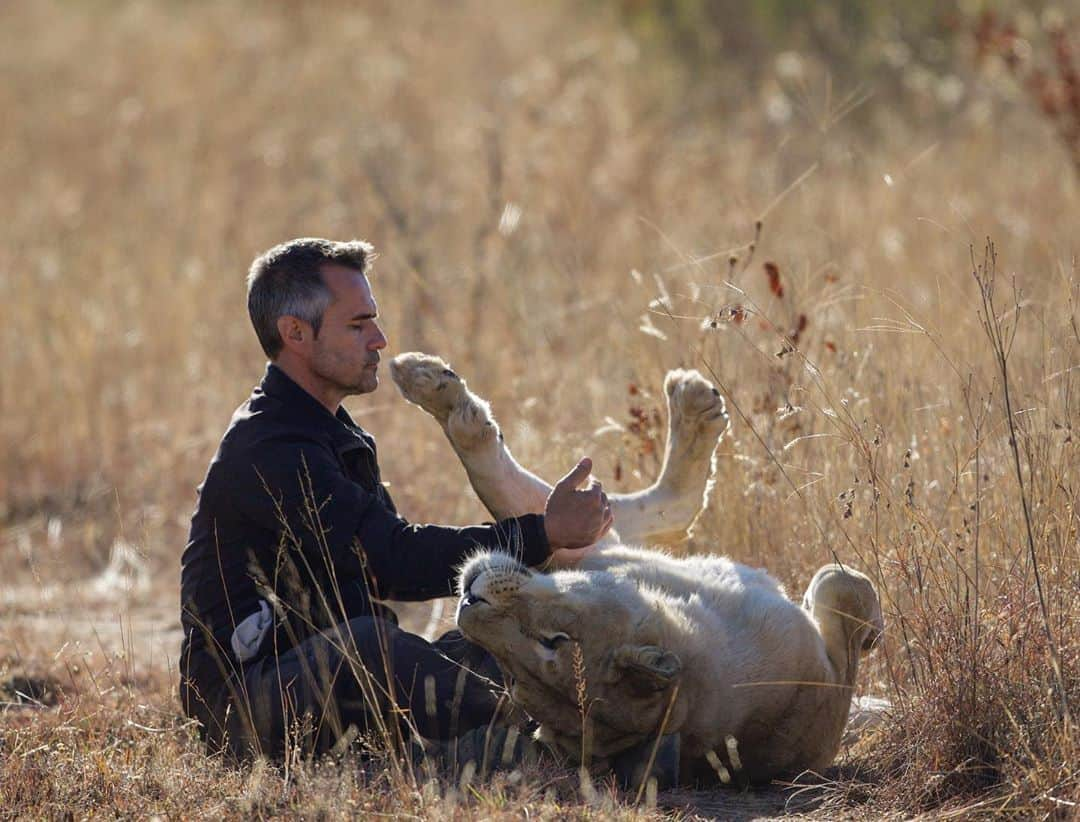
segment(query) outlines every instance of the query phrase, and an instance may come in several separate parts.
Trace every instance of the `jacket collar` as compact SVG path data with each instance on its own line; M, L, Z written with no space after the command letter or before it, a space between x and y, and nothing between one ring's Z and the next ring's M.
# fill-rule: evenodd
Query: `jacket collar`
M263 379L256 391L279 401L298 422L313 432L322 432L330 438L339 453L361 447L372 448L369 435L355 423L342 405L335 414L331 414L325 406L293 380L280 368L272 363L268 363Z

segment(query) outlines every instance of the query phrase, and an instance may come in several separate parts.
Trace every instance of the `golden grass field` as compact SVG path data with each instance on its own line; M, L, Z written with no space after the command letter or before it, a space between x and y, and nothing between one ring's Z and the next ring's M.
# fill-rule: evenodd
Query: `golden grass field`
M3 127L0 131L0 457L0 815L328 816L390 814L439 818L647 816L659 812L555 776L459 787L352 764L234 769L204 756L176 700L179 562L196 488L228 420L265 367L245 312L244 272L255 254L291 236L365 237L380 251L373 281L393 353L417 349L444 356L491 403L519 460L550 479L588 452L607 488L636 489L655 476L664 371L679 366L701 369L727 396L734 427L721 446L714 501L683 550L720 552L769 570L795 592L833 555L873 576L883 596L887 637L861 673L859 693L892 700L883 725L847 750L801 812L829 816L999 815L1070 818L1080 813L1080 183L1055 132L1001 67L959 57L957 67L901 65L889 94L792 55L763 54L753 84L733 68L708 81L621 31L600 5L449 3L289 4L43 3L0 4ZM379 438L383 473L406 517L459 524L486 517L440 431L386 381L376 394L347 400L349 412ZM722 816L753 815L753 799L722 791L702 801ZM1003 334L1001 359L987 331L975 269L994 276L989 331ZM996 266L983 261L988 236L996 248Z

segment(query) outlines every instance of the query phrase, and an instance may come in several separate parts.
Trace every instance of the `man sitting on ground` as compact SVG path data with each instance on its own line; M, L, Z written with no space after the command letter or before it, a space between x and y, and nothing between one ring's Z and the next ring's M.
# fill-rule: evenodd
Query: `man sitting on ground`
M185 714L198 720L207 748L241 758L255 753L281 759L294 744L307 755L339 749L357 735L381 731L407 738L406 724L428 739L447 740L491 723L498 707L490 682L499 680L498 669L484 651L453 632L432 644L399 628L395 614L381 600L425 600L452 594L457 567L478 547L513 551L526 565L541 565L556 551L563 563L579 560L612 524L611 510L601 486L595 480L582 490L592 464L585 458L554 487L544 512L465 528L411 524L399 516L380 475L374 438L355 424L341 404L344 398L376 390L380 352L386 347L368 277L373 251L368 243L299 239L274 247L254 261L248 277L248 312L269 363L261 383L236 411L202 483L182 564L181 593L183 631L180 696Z

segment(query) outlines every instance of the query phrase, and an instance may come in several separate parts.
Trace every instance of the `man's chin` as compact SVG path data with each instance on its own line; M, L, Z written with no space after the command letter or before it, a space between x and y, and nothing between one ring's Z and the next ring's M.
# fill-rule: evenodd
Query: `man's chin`
M379 385L379 379L377 374L373 370L368 370L365 374L350 387L350 395L356 395L370 393L376 390Z

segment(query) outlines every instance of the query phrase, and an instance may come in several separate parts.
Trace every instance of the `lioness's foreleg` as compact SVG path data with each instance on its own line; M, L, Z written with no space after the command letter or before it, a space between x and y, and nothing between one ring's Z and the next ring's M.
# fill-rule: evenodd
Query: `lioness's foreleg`
M543 512L551 486L518 464L509 450L486 402L470 391L463 380L438 357L413 352L399 355L391 361L391 376L407 400L420 406L437 420L462 463L476 493L492 515L497 519Z
M660 476L649 488L634 493L609 495L616 526L622 539L631 544L648 544L677 541L685 538L700 512L706 507L716 468L714 452L718 441L730 426L724 399L713 385L695 370L678 369L668 372L664 385L668 408L668 436Z
M609 494L617 532L610 541L645 544L683 538L706 503L714 472L713 451L729 423L723 399L715 388L696 371L674 370L668 374L664 384L668 407L668 437L660 477L649 488L631 494ZM439 358L419 353L405 353L391 360L391 375L406 399L424 408L439 423L466 470L473 488L490 512L498 519L543 511L551 486L519 464L510 452L486 402L469 391L464 381Z

